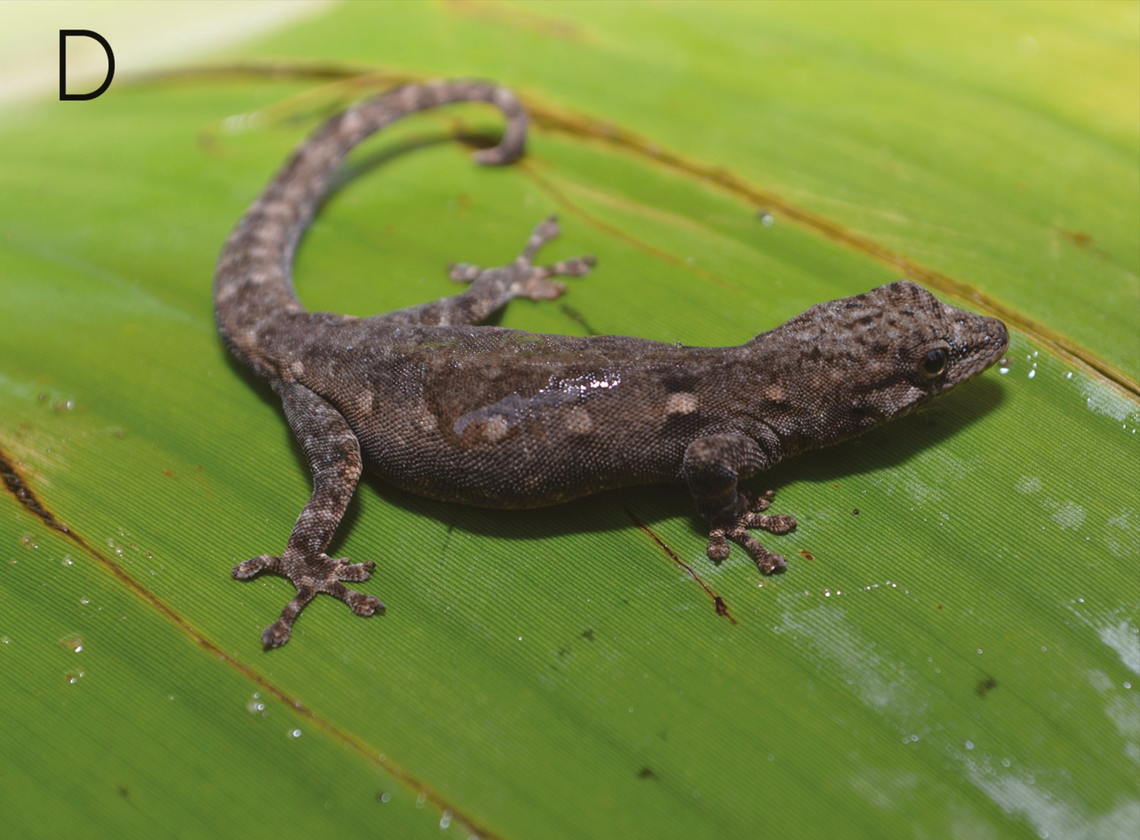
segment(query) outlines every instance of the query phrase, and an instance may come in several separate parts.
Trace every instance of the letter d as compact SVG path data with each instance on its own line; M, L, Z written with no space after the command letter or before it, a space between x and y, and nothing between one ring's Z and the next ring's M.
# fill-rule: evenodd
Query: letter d
M109 87L113 78L115 69L115 61L113 52L109 43L99 34L90 30L79 29L75 30L59 30L59 100L90 100L102 95ZM82 36L92 38L102 45L108 59L108 67L104 82L95 90L85 94L67 94L66 89L66 39L70 36Z

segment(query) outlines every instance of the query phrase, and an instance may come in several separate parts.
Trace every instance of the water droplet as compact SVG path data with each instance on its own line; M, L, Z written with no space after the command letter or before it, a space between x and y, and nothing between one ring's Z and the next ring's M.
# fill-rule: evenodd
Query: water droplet
M758 217L762 225L766 227L771 227L774 223L774 217L767 211L763 210L758 213Z
M1027 375L1027 378L1032 379L1035 377L1036 371L1036 367L1035 367L1029 371Z
M387 803L391 800L391 795L386 791L381 793L377 796L377 800L383 803Z
M452 817L452 812L449 810L445 810L442 815L440 821L440 828L443 830L447 829L450 825Z
M965 748L968 750L973 750L974 748L974 744L971 740L966 740L964 743Z
M245 707L248 712L252 714L257 714L262 716L266 716L266 706L259 692L254 692L251 699L246 703Z
M291 730L289 734L294 738L298 738L302 735L302 731L300 728L296 728Z
M426 792L421 792L417 797L415 807L419 809L422 809L427 800L427 796Z
M60 645L77 653L81 652L83 649L83 638L78 634L72 634L59 640Z
M36 549L39 547L30 534L24 534L19 537L19 541L22 546L29 549Z

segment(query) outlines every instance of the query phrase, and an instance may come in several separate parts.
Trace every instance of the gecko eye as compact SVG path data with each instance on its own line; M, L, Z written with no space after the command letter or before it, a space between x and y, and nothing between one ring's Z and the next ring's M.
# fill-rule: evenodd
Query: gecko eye
M945 372L947 364L947 354L944 349L940 348L928 351L920 364L920 370L923 376L927 379L934 379L941 375Z

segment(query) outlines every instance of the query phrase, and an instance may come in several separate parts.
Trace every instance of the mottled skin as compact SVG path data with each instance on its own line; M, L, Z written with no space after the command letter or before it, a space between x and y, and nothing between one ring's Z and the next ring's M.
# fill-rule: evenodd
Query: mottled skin
M716 561L728 556L730 540L747 549L764 574L784 568L786 562L747 533L750 527L783 534L796 526L792 516L766 514L772 495L739 492L736 483L798 452L838 442L910 411L998 360L1008 344L1003 323L949 306L911 282L895 282L860 295L821 304L738 347L695 348L619 336L576 338L475 325L515 297L554 298L565 288L550 276L584 274L593 262L588 256L545 267L532 264L536 249L559 232L553 217L537 226L520 258L498 269L453 266L451 279L470 284L466 292L436 302L367 318L304 311L291 289L291 263L296 244L345 154L369 134L409 113L451 102L479 100L495 104L509 120L501 145L475 155L480 164L506 164L521 155L527 117L512 93L491 84L443 82L406 86L361 104L329 120L302 144L241 220L220 254L213 287L217 321L228 347L276 390L314 474L314 490L280 556L262 555L233 567L235 579L270 571L290 578L298 593L262 637L266 649L284 644L301 609L320 591L342 599L360 616L384 610L378 598L348 589L341 581L364 581L375 564L328 558L325 552L366 463L388 483L426 496L487 507L522 508L553 504L610 488L662 481L687 481L698 511L710 522L708 555Z

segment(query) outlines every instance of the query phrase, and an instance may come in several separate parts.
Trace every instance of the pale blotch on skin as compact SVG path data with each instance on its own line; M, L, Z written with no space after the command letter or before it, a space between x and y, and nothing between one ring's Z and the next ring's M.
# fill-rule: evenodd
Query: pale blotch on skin
M367 413L371 412L373 404L373 395L370 391L364 390L359 394L359 410L363 413Z
M667 398L665 404L665 413L668 415L683 415L692 413L698 409L698 398L692 393L683 392L670 394Z
M785 390L781 387L777 385L771 385L763 390L764 397L773 402L785 402L787 397Z
M419 426L423 431L430 432L436 431L438 427L438 423L436 418L431 412L425 411L420 415L418 422Z
M298 378L304 375L305 369L303 363L299 361L294 361L289 364L289 373L293 376Z
M591 417L586 409L580 406L576 406L567 413L566 420L566 428L569 433L578 435L587 434L593 431L594 425Z
M484 429L484 436L491 442L496 442L505 437L509 429L509 424L506 418L500 415L495 415L485 422Z

